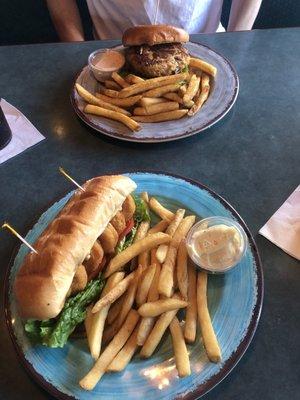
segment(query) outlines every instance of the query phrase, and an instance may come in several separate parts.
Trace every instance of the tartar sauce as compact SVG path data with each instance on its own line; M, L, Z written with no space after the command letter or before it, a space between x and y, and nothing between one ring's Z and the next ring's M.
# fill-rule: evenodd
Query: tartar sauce
M187 246L190 255L194 261L197 260L197 263L204 268L215 270L220 270L220 271L237 263L241 256L244 247L243 238L238 230L235 226L229 226L221 223L208 227L204 224L195 227L188 241Z

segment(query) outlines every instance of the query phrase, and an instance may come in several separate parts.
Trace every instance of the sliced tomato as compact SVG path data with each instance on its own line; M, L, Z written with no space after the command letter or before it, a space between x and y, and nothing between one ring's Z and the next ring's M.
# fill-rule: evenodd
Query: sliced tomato
M121 240L130 233L134 226L134 220L132 217L127 223L125 228L123 232L120 234L119 239L120 240Z

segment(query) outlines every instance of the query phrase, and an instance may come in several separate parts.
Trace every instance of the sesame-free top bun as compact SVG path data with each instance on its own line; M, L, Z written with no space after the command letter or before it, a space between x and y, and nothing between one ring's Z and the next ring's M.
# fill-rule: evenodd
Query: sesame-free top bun
M27 255L17 275L14 288L20 314L24 318L41 320L56 317L62 309L77 268L89 253L96 240L104 230L110 221L120 209L126 197L136 188L136 184L128 177L118 175L97 177L87 181L83 186L85 192L78 189L58 215L49 225L33 245L38 254L32 252Z
M185 30L169 25L138 25L140 26L131 27L125 31L122 38L122 42L124 46L138 46L146 44L152 46L157 44L170 43L183 43L189 41L189 34Z

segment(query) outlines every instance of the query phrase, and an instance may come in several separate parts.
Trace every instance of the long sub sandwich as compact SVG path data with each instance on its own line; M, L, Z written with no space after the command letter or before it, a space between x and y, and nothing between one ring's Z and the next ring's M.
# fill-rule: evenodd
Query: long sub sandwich
M58 215L49 225L33 245L38 254L32 252L27 255L17 275L14 288L20 314L25 321L25 329L32 338L45 345L52 347L62 347L78 324L85 320L87 306L99 298L104 282L101 276L101 271L113 255L126 246L132 243L137 227L140 222L149 218L146 206L139 197L129 195L136 189L136 185L130 178L123 176L103 176L91 179L83 185L83 191L78 189Z

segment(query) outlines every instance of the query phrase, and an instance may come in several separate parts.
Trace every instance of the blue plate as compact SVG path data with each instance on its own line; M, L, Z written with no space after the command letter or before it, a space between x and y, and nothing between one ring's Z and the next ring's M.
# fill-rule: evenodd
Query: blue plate
M149 399L196 399L217 385L235 366L246 350L254 334L261 312L263 292L263 279L261 265L255 243L246 225L234 209L222 198L201 184L187 179L163 174L145 173L132 173L128 175L137 183L139 192L144 191L159 198L168 207L174 210L179 205L190 210L200 218L216 215L234 218L244 227L249 240L249 244L245 257L233 271L224 275L209 276L208 299L213 325L222 350L223 361L219 364L210 363L205 353L200 336L193 345L189 346L189 351L192 374L185 378L178 378L169 334L165 335L158 349L150 359L143 360L136 355L124 372L106 374L92 392L86 392L79 387L78 382L89 370L93 364L85 339L71 339L63 349L51 349L41 346L32 346L25 334L16 307L14 296L11 289L17 272L28 250L25 246L21 245L15 258L8 271L5 284L6 304L6 319L13 343L24 365L38 383L54 396L63 399L136 399L144 398ZM72 192L47 210L41 217L26 237L29 242L34 242L67 201Z

